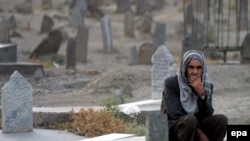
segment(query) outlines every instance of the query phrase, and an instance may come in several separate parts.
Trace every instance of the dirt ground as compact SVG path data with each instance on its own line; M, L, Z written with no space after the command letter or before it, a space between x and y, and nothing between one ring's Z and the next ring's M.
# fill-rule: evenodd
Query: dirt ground
M64 64L58 67L52 66L48 68L44 68L45 76L39 79L35 79L31 76L24 76L31 84L33 88L33 105L38 107L59 106L88 106L103 105L109 99L114 99L116 90L121 90L128 89L128 93L124 93L125 102L137 101L151 99L151 65L143 65L129 66L130 57L130 48L134 45L138 48L143 42L152 42L152 35L142 35L136 29L135 34L135 38L129 38L124 36L123 29L123 24L124 14L120 14L116 13L116 5L113 3L101 7L105 14L109 16L111 20L114 48L118 51L111 53L105 53L101 51L103 49L100 25L100 20L95 18L89 17L85 18L86 25L89 29L89 35L87 64L77 63L76 70L67 70ZM55 22L55 27L63 27L69 37L74 37L78 31L68 23L68 7L65 7L64 10L58 11L54 9L46 10L37 9L31 14L24 15L14 12L4 12L0 13L2 18L7 18L14 13L18 23L17 31L22 34L22 38L12 38L11 40L18 45L18 61L23 62L32 62L28 58L29 53L37 46L46 35L39 35L41 21L44 13L54 17L57 15L67 18L58 19L54 18ZM210 79L214 82L215 86L214 92L221 97L236 91L239 96L240 95L250 90L250 84L249 65L240 65L237 60L227 64L222 64L221 60L214 61L208 60ZM166 44L175 59L174 68L178 69L179 60L181 51L182 34L176 33L176 25L179 25L183 20L183 16L179 9L182 4L174 6L173 1L167 0L167 3L162 10L153 12L153 27L157 21L166 23ZM0 4L3 9L12 8L18 1L5 2L8 0L0 0ZM61 46L58 54L65 56L67 43L66 40ZM0 86L2 87L8 80L10 76L0 76ZM24 28L28 22L30 25L30 31ZM139 20L139 16L135 16L135 22ZM219 105L221 101L214 102ZM231 55L227 60L232 60ZM3 7L3 2L6 6Z

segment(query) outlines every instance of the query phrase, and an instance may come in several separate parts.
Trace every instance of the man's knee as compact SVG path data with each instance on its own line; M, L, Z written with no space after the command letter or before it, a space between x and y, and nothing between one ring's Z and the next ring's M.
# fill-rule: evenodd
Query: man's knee
M216 114L218 115L214 115L214 117L217 123L223 126L226 126L228 123L228 119L225 115L221 114Z
M198 124L198 121L194 115L188 115L184 116L182 121L183 125L184 125L190 128L196 128Z

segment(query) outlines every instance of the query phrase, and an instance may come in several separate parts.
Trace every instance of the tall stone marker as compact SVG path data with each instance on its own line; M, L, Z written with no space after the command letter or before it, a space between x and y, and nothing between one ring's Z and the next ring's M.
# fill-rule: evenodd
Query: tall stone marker
M156 51L153 55L151 59L153 66L151 71L152 85L152 99L161 99L162 97L162 93L164 86L164 80L171 75L173 75L174 69L172 65L173 65L174 60L173 56L170 53L168 49L165 45L161 45Z
M33 122L32 101L32 87L21 74L17 71L15 71L11 76L9 81L3 86L2 91L2 132L4 133L21 132L32 131L33 129Z
M102 39L103 37L104 50L108 52L111 52L113 49L112 32L111 27L111 20L106 16L105 16L101 19Z
M11 41L10 40L9 31L9 27L8 23L10 23L6 20L4 20L0 22L0 43L10 43Z
M86 26L82 25L84 26L78 26L78 30L76 38L76 46L75 50L76 60L78 62L87 63L87 54L88 42L89 30Z
M156 49L161 45L164 45L165 44L166 30L166 25L167 24L163 23L157 22L159 23L156 23L154 34L153 48Z

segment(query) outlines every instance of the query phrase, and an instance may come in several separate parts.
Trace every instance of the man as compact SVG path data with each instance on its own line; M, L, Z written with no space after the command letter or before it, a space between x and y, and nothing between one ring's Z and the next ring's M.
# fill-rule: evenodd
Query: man
M223 115L213 115L214 110L212 106L212 95L213 85L208 81L207 67L204 55L201 51L191 50L186 52L183 56L181 63L179 72L174 76L169 77L165 81L162 100L161 107L161 111L166 114L167 114L169 123L169 135L170 141L223 141L224 136L225 137L227 125L227 117Z

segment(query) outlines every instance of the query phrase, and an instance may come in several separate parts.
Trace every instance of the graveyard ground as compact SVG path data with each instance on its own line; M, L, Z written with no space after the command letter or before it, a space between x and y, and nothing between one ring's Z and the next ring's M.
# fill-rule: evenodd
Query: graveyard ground
M33 87L33 105L38 107L61 106L90 106L103 105L110 99L114 99L116 89L124 90L126 87L128 91L124 92L124 96L125 102L139 101L144 100L151 99L151 65L143 65L129 66L130 56L130 49L134 44L137 48L144 42L152 42L152 36L142 34L137 30L135 30L135 38L129 38L124 36L123 31L123 24L124 14L120 13L116 13L116 7L114 3L110 2L100 8L111 18L112 24L113 43L116 51L109 53L103 51L100 23L100 19L86 16L85 23L89 30L89 35L87 59L87 64L77 63L76 70L67 70L65 65L53 66L44 68L45 76L41 78L36 79L32 76L24 76ZM77 29L69 24L68 19L68 5L58 11L60 2L55 0L55 5L52 9L42 10L38 8L31 14L22 14L14 12L13 8L16 4L22 2L19 0L0 0L0 7L5 11L0 13L1 18L7 18L14 13L17 21L17 27L16 31L22 35L22 38L12 38L10 39L18 45L18 61L23 62L33 62L27 58L47 34L39 34L43 14L50 15L55 21L55 27L63 27L69 37L75 37ZM234 57L233 63L222 65L222 60L208 60L210 77L215 85L214 91L216 100L214 104L222 106L218 111L223 112L229 108L233 111L241 110L240 108L236 108L231 105L222 104L224 99L236 103L242 101L250 100L250 97L245 97L250 89L250 84L249 65L244 65L238 64L239 54L237 53L229 54L228 58L230 61ZM153 12L153 27L157 21L166 23L166 44L175 59L175 63L174 68L178 69L179 60L181 52L182 34L178 32L180 27L178 27L183 20L183 16L180 11L181 3L173 7L173 1L167 0L167 3L163 9ZM65 56L67 43L66 40L61 46L58 54ZM0 75L0 86L2 87L8 80L10 76L6 76ZM135 23L138 24L140 17L135 15ZM250 106L243 103L241 106L248 107Z

